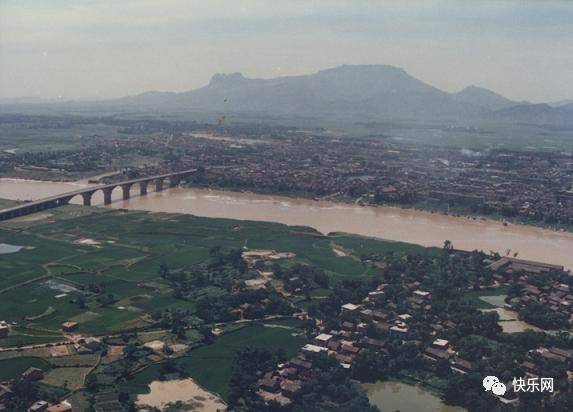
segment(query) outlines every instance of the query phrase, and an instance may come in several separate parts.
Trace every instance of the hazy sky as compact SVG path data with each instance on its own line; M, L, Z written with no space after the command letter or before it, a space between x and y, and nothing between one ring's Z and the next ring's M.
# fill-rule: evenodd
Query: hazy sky
M0 0L0 97L32 96L73 98L114 97L154 90L184 91L205 85L214 73L239 71L248 77L270 77L303 74L342 64L382 63L403 67L415 77L448 91L455 91L471 84L491 88L513 99L543 101L573 98L573 1L515 1L441 0L405 1L265 0Z

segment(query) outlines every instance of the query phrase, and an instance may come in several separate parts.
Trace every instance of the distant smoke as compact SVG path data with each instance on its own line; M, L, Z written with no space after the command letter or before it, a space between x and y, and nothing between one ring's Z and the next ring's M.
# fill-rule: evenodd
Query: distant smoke
M489 150L487 149L484 151L476 151L464 148L462 149L461 150L461 154L466 157L475 158L483 157L489 153Z

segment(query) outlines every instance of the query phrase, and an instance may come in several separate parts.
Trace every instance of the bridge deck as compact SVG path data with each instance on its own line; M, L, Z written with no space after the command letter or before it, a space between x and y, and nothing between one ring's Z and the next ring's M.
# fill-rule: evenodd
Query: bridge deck
M166 174L133 179L116 183L91 186L76 190L52 196L29 202L13 207L0 210L0 215L10 214L17 211L29 209L35 206L43 205L47 203L74 197L84 193L88 193L129 184L134 184L147 181L152 181L158 179L165 179L171 177L189 174L194 172L198 169L185 170L187 171L174 172Z

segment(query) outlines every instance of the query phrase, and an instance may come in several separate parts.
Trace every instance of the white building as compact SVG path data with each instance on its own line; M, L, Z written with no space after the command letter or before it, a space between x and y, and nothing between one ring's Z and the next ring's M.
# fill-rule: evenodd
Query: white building
M333 335L328 334L324 333L322 333L317 336L316 336L314 340L316 344L320 346L325 347L327 346L329 341L333 338Z

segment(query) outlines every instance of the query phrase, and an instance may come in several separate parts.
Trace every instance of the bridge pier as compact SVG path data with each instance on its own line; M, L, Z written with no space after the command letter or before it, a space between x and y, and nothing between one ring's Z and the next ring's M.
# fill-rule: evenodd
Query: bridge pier
M140 183L139 181L140 191L140 195L143 196L147 194L148 192L148 186L150 182L151 181L141 181Z
M151 176L144 178L131 180L110 184L105 184L65 193L58 196L54 196L6 209L0 210L0 221L11 219L49 209L69 204L72 199L78 195L82 197L84 205L90 206L92 202L92 197L95 192L101 190L104 195L104 204L109 205L112 201L112 193L115 188L121 186L124 199L129 199L131 187L135 184L139 184L140 194L145 196L148 192L148 186L153 183L157 192L163 191L165 179L169 179L167 183L171 187L175 187L183 181L188 179L196 170L188 170L186 171L174 172L156 176Z
M178 186L178 185L180 182L180 178L178 175L174 175L169 177L169 186L172 188Z
M91 206L91 201L92 195L96 192L94 191L90 191L81 193L83 200L83 205L86 206ZM69 203L69 200L68 201Z
M155 191L157 192L161 192L163 189L163 178L157 178L159 179L155 179Z
M123 200L128 200L130 197L130 193L132 185L133 184L130 183L126 184L122 184L121 187L123 196Z
M104 205L108 205L112 203L112 193L116 186L112 186L114 187L107 187L102 189L104 196Z

